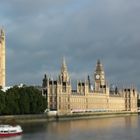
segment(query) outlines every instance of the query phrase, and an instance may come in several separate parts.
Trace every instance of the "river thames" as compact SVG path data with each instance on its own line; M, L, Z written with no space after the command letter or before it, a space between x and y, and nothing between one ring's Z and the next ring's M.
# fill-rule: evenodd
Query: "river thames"
M140 116L126 116L128 117L123 117L105 118L95 119L77 120L63 121L43 123L34 123L22 124L23 131L24 131L22 135L20 136L13 137L9 138L0 138L0 140L140 140Z

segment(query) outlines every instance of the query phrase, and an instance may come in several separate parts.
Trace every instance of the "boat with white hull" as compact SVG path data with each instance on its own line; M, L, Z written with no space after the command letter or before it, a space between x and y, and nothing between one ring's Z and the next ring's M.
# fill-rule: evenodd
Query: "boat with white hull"
M0 137L10 136L14 136L22 134L23 130L22 130L21 126L17 125L16 126L8 125L0 125Z

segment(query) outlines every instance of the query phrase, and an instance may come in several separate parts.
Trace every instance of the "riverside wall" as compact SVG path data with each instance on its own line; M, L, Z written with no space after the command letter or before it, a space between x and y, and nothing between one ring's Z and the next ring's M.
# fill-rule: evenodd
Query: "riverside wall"
M0 116L0 124L10 124L25 123L29 123L42 122L59 121L68 120L89 119L100 118L117 117L127 116L134 115L138 115L138 113L136 112L96 112L92 113L76 113L72 114L56 115L48 115L46 112L46 114L30 115L14 115L4 116Z

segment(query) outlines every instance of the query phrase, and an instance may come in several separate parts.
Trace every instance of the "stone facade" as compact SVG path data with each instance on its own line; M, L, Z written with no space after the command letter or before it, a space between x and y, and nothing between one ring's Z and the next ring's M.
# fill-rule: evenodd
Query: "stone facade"
M88 75L88 78L83 82L77 82L77 88L76 90L72 90L71 80L68 71L65 59L63 59L63 62L61 68L61 72L58 79L56 80L52 80L48 77L47 77L45 73L43 80L42 88L43 86L42 95L46 97L48 106L48 109L51 110L57 111L58 114L81 113L79 112L115 112L126 111L137 112L137 90L134 88L127 88L120 90L116 89L113 91L111 91L106 81L103 67L100 61L98 59L95 72L93 77L94 83L92 84Z
M5 86L5 76L6 78L5 69L5 34L3 30L1 28L0 30L0 86L4 88Z

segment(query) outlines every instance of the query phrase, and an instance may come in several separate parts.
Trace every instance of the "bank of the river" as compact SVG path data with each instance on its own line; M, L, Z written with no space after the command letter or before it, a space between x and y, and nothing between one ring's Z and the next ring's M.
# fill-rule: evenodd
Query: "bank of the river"
M134 115L138 115L138 114L136 111L135 113L129 112L96 112L92 113L77 113L73 114L59 115L54 115L56 116L52 115L43 114L35 115L14 115L4 116L0 116L0 121L1 125L3 123L20 123L37 122L47 122L51 121L66 120L84 119L100 118L113 117L127 116Z

